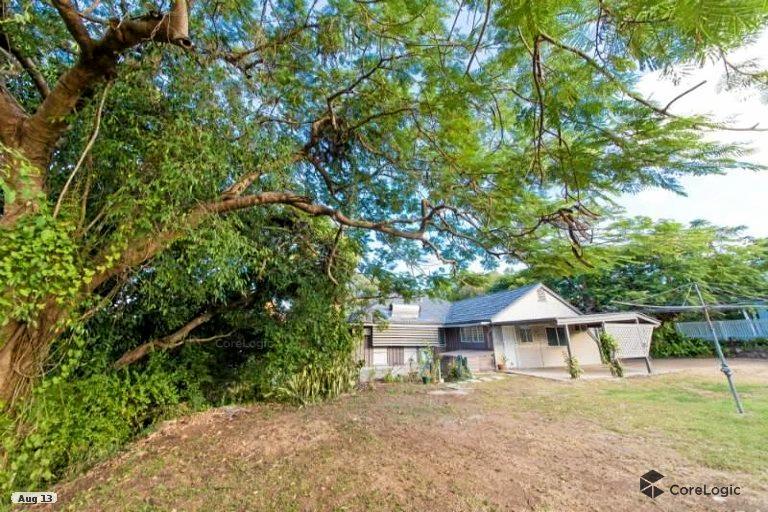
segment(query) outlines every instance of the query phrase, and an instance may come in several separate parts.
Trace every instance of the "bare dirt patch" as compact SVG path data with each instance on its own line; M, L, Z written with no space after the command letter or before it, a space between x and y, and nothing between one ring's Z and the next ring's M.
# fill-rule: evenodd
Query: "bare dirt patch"
M591 391L592 382L575 389L567 384L515 376L470 384L471 393L457 394L455 389L443 388L444 394L435 394L436 387L404 384L386 385L327 404L301 409L272 405L217 409L164 424L153 434L135 443L119 457L98 466L80 478L58 486L60 509L69 510L536 510L755 510L766 509L768 491L753 475L711 469L694 462L671 447L668 439L655 432L629 434L607 428L591 417L577 414L554 416L535 407L537 401ZM748 491L723 503L708 498L662 496L654 502L639 493L639 476L654 467L682 482L741 483ZM632 408L615 414L642 414Z

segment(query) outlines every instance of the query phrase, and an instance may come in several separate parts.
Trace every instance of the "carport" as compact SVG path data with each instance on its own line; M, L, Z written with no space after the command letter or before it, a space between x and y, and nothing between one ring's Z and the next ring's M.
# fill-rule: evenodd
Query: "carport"
M515 363L511 366L516 370L528 370L548 368L553 370L563 367L563 357L567 351L568 358L577 356L585 370L598 368L600 363L598 345L598 337L601 330L610 334L618 341L618 350L617 357L621 360L634 360L643 362L648 373L652 372L649 354L652 331L660 323L651 317L635 312L619 312L613 313L583 314L495 324L499 332L494 340L497 349L513 356ZM521 330L531 334L520 335ZM507 343L512 339L512 347Z
M617 357L621 360L627 360L640 359L644 360L648 374L652 373L652 369L649 352L653 329L660 325L659 321L641 313L633 312L623 312L619 313L609 313L589 314L570 317L554 318L555 324L559 327L565 327L566 338L569 356L571 355L570 338L569 332L571 327L588 331L597 343L597 336L594 332L601 330L613 336L618 342L618 350Z

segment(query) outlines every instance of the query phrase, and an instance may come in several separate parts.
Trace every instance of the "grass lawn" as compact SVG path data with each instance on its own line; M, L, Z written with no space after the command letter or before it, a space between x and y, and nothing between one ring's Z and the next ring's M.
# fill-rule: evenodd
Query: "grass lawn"
M213 410L164 424L148 437L133 444L123 454L58 487L61 508L67 510L439 510L702 510L766 510L768 453L764 445L768 432L768 362L736 364L736 377L748 414L737 417L723 378L712 366L676 374L622 380L559 382L515 375L466 385L465 391L411 384L382 384L331 403L301 409L269 404ZM661 483L742 485L742 495L724 501L702 496L684 497L665 494L653 501L638 492L638 476L653 468L667 476Z
M566 386L556 394L545 386L529 383L519 387L531 393L521 393L519 407L532 411L537 411L554 420L571 417L583 417L599 423L602 427L616 432L651 438L677 448L690 459L710 468L743 471L768 478L768 449L760 449L768 437L768 385L753 379L740 379L738 390L747 412L743 415L737 415L725 378L716 376L708 378L687 374L668 374L649 379L580 382ZM498 396L488 397L488 401L494 406L505 397L502 391Z

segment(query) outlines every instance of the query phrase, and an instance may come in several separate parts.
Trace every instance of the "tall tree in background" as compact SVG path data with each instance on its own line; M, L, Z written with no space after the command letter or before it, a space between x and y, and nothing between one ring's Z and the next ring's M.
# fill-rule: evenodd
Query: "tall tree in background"
M173 244L241 209L261 208L327 217L351 236L378 248L362 269L370 271L392 256L386 247L433 252L445 260L464 261L483 249L494 255L526 258L542 230L563 233L577 255L606 194L651 186L678 189L676 177L740 167L739 148L705 141L701 131L722 127L702 117L681 117L670 112L674 97L658 102L641 96L634 87L640 71L723 57L756 34L766 23L766 7L763 1L642 2L460 2L258 1L157 3L153 9L134 1L104 1L78 5L74 0L30 1L1 0L0 163L0 399L7 403L24 396L55 342L87 311L110 302L114 289Z
M690 285L698 282L708 302L753 303L768 300L768 239L753 239L744 235L743 228L723 228L699 220L688 226L672 221L653 222L646 217L617 220L600 230L599 243L589 249L589 266L568 259L568 247L555 243L537 256L529 268L503 276L498 276L485 283L485 290L496 291L536 281L543 281L586 313L626 309L619 301L661 305L676 305L698 301Z

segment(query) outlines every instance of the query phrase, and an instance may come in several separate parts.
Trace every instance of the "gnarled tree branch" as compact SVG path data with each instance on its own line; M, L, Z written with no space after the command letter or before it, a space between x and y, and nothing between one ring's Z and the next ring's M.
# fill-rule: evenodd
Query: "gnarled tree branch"
M49 85L41 73L32 59L25 55L14 45L7 34L2 29L2 25L0 25L0 49L4 50L14 58L25 71L32 81L41 97L44 98L50 93ZM0 17L0 19L4 18L4 12ZM3 4L3 10L5 9Z
M66 26L68 30L79 46L84 55L88 55L92 48L93 42L83 22L82 18L75 7L70 0L53 0L53 4Z
M169 349L177 347L184 343L192 331L211 320L216 314L212 311L208 311L196 317L188 322L178 330L164 337L152 340L124 353L114 364L115 368L120 368L136 362L142 359L155 349Z

